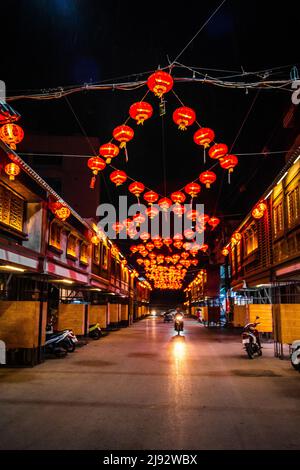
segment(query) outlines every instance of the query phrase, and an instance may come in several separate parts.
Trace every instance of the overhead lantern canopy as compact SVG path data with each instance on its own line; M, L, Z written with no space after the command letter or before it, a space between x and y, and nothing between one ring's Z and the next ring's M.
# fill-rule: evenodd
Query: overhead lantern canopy
M208 128L199 128L194 134L194 138L193 136L194 142L198 145L202 145L204 149L204 164L206 161L206 154L205 149L214 141L215 135L214 131L212 129Z
M196 116L195 111L191 108L183 106L184 107L177 108L173 113L173 120L180 130L187 130L187 127L192 125L195 121L196 120Z
M147 84L148 87L157 97L162 98L163 95L168 92L173 88L173 79L171 75L166 72L159 70L158 70L148 77Z
M96 177L99 171L101 171L105 169L106 165L105 161L101 158L97 156L95 157L90 157L87 163L89 168L92 170L93 174L92 179L91 177L90 188L93 189L94 189L96 180Z
M138 125L143 124L145 120L149 119L151 117L153 113L153 109L151 105L148 103L143 101L141 102L137 102L133 104L130 106L129 113L130 117L136 121Z
M119 186L123 184L127 179L127 175L124 171L120 170L114 170L110 175L110 180L117 186Z
M216 175L214 172L207 170L206 170L199 175L199 179L201 183L205 184L206 188L210 189L211 184L215 182L216 180Z
M107 164L109 164L111 163L111 159L115 157L119 154L119 147L114 144L109 142L100 146L99 151L100 155L104 158L105 158Z

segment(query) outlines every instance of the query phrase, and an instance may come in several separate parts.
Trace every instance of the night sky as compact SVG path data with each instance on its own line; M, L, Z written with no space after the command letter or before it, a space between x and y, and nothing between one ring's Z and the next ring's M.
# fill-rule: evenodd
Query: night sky
M1 6L1 23L6 26L7 35L2 32L1 79L6 81L9 96L24 91L95 82L139 79L148 77L144 73L168 65L168 57L172 61L220 3L220 1L192 2L142 2L75 0L10 0ZM296 1L281 3L257 0L249 2L228 0L179 59L183 64L204 69L216 69L221 71L201 70L209 75L223 78L244 71L256 71L288 66L277 71L273 78L288 79L292 66L300 63L299 34L299 18ZM215 129L217 141L226 143L231 146L254 99L254 104L243 129L233 148L232 153L260 152L266 147L272 150L284 150L288 148L289 131L282 135L282 118L292 102L289 91L273 90L249 91L214 87L210 85L176 83L174 89L184 103L195 109L200 124ZM151 94L147 98L154 108L154 117L138 128L133 142L129 144L129 163L125 166L122 156L115 160L115 166L126 169L128 174L160 193L164 192L164 168L162 154L162 129L164 125L167 194L180 188L193 179L203 170L202 150L195 145L192 138L195 127L185 133L178 131L172 120L172 111L180 105L170 92L166 97L167 114L162 121L158 113L158 100ZM209 211L219 214L247 213L284 164L284 155L270 156L242 156L229 187L224 170L217 169L218 181L210 191L204 190L200 202L205 202ZM110 139L113 128L125 121L130 104L142 98L147 88L141 88L133 91L109 91L85 92L73 95L69 99L86 133L91 136L97 136L102 144ZM31 102L23 100L11 103L22 115L21 124L27 134L83 135L65 100ZM114 189L106 172L107 185L103 185L102 200L109 200ZM172 75L192 77L191 71L173 68Z

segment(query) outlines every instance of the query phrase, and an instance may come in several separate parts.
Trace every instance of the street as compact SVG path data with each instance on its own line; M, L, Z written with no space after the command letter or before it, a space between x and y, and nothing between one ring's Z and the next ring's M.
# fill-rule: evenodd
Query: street
M184 338L173 337L173 323L164 324L160 319L150 318L110 334L99 341L92 342L62 360L58 359L50 360L32 369L1 369L0 425L2 430L0 444L1 449L261 449L299 449L300 401L300 375L291 368L289 361L281 361L272 357L272 344L264 344L264 357L252 361L247 359L241 348L239 336L228 331L206 329L194 320L186 320Z

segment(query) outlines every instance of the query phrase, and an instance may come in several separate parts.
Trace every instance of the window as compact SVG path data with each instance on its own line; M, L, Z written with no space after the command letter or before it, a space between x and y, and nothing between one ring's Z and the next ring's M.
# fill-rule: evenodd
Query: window
M76 250L77 244L77 239L75 235L70 234L68 238L67 247L67 255L73 257L71 258L76 258L77 256Z
M98 264L100 263L100 245L98 244L93 244L93 253L92 255L93 263Z
M232 274L234 275L236 271L235 267L236 257L236 252L235 254L236 247L234 246L232 246L231 255L231 260L232 270Z
M283 228L283 206L281 201L280 203L275 206L274 205L273 214L273 221L274 233L275 237L279 235L282 232Z
M257 228L256 224L253 224L246 230L245 235L245 249L246 255L250 254L258 248L258 243Z
M241 266L241 244L240 240L237 244L236 248L237 252L237 268L239 269Z
M290 227L294 225L297 221L299 217L299 211L300 213L299 206L299 187L296 187L295 189L289 192L287 196L288 216L288 226Z
M61 228L56 222L52 222L50 226L50 230L49 245L59 250L61 250Z
M102 244L102 268L103 270L107 270L108 268L108 250L106 245Z
M84 264L88 264L88 245L86 243L82 243L80 247L80 262Z

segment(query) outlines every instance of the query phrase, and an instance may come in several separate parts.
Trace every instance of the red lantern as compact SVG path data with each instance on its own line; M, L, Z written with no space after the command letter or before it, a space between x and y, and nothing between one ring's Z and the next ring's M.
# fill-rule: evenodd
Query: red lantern
M110 179L116 186L120 186L121 185L127 180L127 176L125 172L120 170L114 170L110 175Z
M165 238L164 237L163 242L166 246L168 246L172 245L173 241L171 238Z
M213 130L209 128L199 128L194 134L193 140L197 145L201 145L206 148L210 145L213 141L215 137L215 134Z
M201 225L204 225L209 221L210 217L209 215L202 213L204 214L200 214L198 218L198 222L199 221Z
M190 195L192 198L197 196L200 193L201 187L198 183L193 182L186 185L184 189L186 193Z
M172 209L172 210L178 217L182 217L185 211L185 207L179 204L176 204Z
M60 219L61 221L65 221L71 214L71 212L69 208L62 202L58 201L54 202L50 202L49 204L49 207L56 217Z
M211 147L210 148L209 152L209 156L214 159L219 159L223 157L227 154L228 150L228 148L226 144L220 143L221 144L216 144Z
M182 252L181 255L182 258L186 260L188 258L189 258L190 255L188 255L190 254L186 252Z
M147 232L142 232L140 235L140 237L143 241L147 241L150 237L150 234Z
M159 249L162 248L163 244L163 242L159 239L153 239L153 244L154 242L155 247Z
M178 108L174 111L173 116L173 121L177 124L179 129L182 130L186 130L188 126L190 126L194 123L196 119L196 115L194 110L188 107L183 106L183 107Z
M167 211L171 206L172 205L172 201L168 198L164 197L165 198L161 198L158 202L159 207L160 206L163 211Z
M190 229L186 229L184 232L185 239L186 238L190 240L194 238L195 237L195 233L194 230Z
M18 125L13 123L9 123L4 125L0 128L0 139L7 144L10 148L14 150L16 149L16 145L22 141L24 137L24 132L22 128Z
M146 247L148 251L152 251L154 248L154 243L150 242L149 241L146 245Z
M205 254L208 249L209 248L207 244L203 244L200 249L202 251L203 251Z
M174 203L179 204L181 204L185 202L186 197L184 193L180 191L176 191L171 194L171 199Z
M199 175L199 179L201 183L205 184L206 188L210 188L211 184L215 182L216 180L216 175L214 172L207 170L206 170Z
M238 164L238 158L234 155L227 155L223 158L221 158L219 159L221 167L227 170L228 170L228 181L230 184L230 175L233 171L234 167Z
M209 128L199 128L195 133L193 138L195 143L198 145L202 145L204 149L204 164L206 161L206 154L205 150L211 143L214 139L215 135L213 130Z
M229 254L229 249L225 247L226 248L223 248L221 253L222 253L223 256L228 256Z
M192 221L196 221L199 214L197 210L193 209L192 209L188 211L186 215L187 218Z
M145 218L142 214L138 213L140 214L135 214L133 217L134 222L139 226L143 223L144 223L146 219Z
M158 215L159 211L156 207L153 207L152 206L148 207L145 211L146 215L151 219L153 219Z
M147 191L143 196L145 200L146 201L150 204L152 204L157 201L159 196L158 195L156 192L152 191Z
M143 191L144 191L145 187L142 183L135 181L129 185L129 191L133 194L134 194L138 199Z
M176 233L173 237L174 240L182 240L183 239L183 235L180 233Z
M132 226L133 228L133 223L132 219L128 218L123 221L122 222L124 226L127 230L131 228Z
M148 88L157 96L160 98L166 93L168 92L172 89L173 85L173 79L171 75L166 72L158 70L156 72L149 76L147 83Z
M113 224L112 223L112 228L117 234L121 232L124 227L122 223L121 222L117 222Z
M208 220L208 224L212 227L213 230L219 225L220 221L220 219L216 217L212 216L214 217L212 217Z
M94 176L91 178L90 187L92 189L94 189L97 173L105 169L106 165L105 161L101 158L97 156L95 157L93 157L89 158L88 163L87 161L88 166L92 171Z
M152 115L153 113L153 109L151 105L148 103L143 101L141 102L137 102L131 105L129 110L129 114L132 119L136 120L137 124L143 124L145 120L149 119Z
M106 159L106 163L109 164L111 163L111 159L115 157L119 154L119 149L115 144L111 143L107 143L100 146L99 151L100 155Z
M252 215L255 219L259 219L263 217L264 215L264 213L267 209L267 205L263 202L259 202L254 208L252 211Z
M5 171L8 176L9 174L9 180L14 180L16 176L18 176L20 172L20 168L17 164L12 162L12 163L7 164L5 167Z
M184 243L180 240L177 240L173 242L173 246L178 249L182 249L181 248L183 244Z
M126 125L121 125L116 127L113 131L113 135L114 139L120 142L120 148L126 147L126 143L133 139L134 135L134 130L130 127Z
M15 111L9 104L4 102L0 102L0 125L2 125L18 121L20 117L20 114Z
M233 172L234 167L238 164L238 158L234 155L226 155L224 158L220 158L220 163L221 167L229 171L229 173Z
M234 232L231 238L231 241L233 245L237 243L242 239L242 235L238 232Z
M133 254L139 251L137 246L135 245L134 245L130 247L130 250Z

